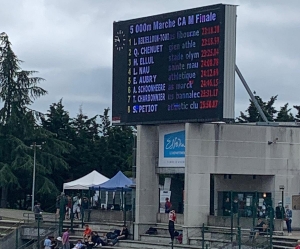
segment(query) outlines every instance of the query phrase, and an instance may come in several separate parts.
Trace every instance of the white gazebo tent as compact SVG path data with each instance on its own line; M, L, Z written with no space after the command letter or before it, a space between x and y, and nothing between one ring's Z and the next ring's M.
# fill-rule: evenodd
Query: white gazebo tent
M63 191L67 189L79 190L89 190L89 188L95 186L95 185L99 185L109 180L110 179L106 177L101 174L95 170L92 171L92 172L76 180L66 183L63 184Z

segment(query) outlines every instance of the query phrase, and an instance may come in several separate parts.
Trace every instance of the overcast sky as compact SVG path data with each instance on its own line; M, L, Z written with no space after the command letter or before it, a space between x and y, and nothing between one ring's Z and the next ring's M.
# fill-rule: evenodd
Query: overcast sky
M212 0L172 0L166 1L158 0L23 0L0 0L0 32L6 32L13 46L14 51L20 59L24 61L21 66L26 70L39 70L38 76L46 80L40 85L50 93L46 96L42 97L34 103L34 108L42 112L46 112L51 104L57 102L62 98L66 110L70 112L71 117L75 117L78 112L80 106L89 117L103 113L104 108L111 107L112 97L112 61L113 21L118 21L215 4L221 2ZM237 14L237 53L236 62L252 91L254 91L266 101L272 96L278 94L278 100L276 105L278 109L286 103L291 107L295 105L300 105L299 91L300 61L300 47L299 43L300 31L300 0L294 0L245 0L241 1L233 0L221 3L238 5ZM236 75L236 117L249 106L249 96Z

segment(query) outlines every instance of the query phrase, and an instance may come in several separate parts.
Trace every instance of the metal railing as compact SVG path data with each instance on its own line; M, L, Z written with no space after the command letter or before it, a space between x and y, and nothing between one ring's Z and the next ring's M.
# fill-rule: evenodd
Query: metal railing
M208 248L216 248L225 249L234 247L240 249L245 246L253 248L261 248L263 249L268 248L272 248L272 243L270 239L271 237L271 232L272 231L268 230L263 234L256 230L244 229L240 227L234 228L232 229L223 227L223 228L210 227L203 224L201 231L201 249Z
M16 223L15 223L10 227L0 233L0 238L3 237L13 230L14 230L20 226L22 222L23 223L25 221L21 220L17 220Z
M23 245L17 248L20 249L28 249L35 248L39 249L42 248L42 243L44 239L52 233L53 234L58 232L59 226L58 217L54 214L46 214L48 213L37 214L30 212L32 213L23 213L23 217L26 219L28 224L35 224L36 222L37 232L37 239L32 239L27 242ZM49 222L53 222L55 223L49 226L45 226L45 225L44 221ZM40 232L41 228L43 228L43 232L42 233Z

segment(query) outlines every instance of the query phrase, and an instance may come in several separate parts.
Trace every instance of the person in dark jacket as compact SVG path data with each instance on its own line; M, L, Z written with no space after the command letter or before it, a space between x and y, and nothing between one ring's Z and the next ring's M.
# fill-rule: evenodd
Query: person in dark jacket
M110 245L114 245L120 240L124 240L128 238L129 232L127 226L124 225L121 231L120 232L119 236L116 237Z
M276 219L283 219L283 216L285 213L284 209L282 205L282 201L279 201L278 203L278 207L277 205L275 211Z
M42 218L42 210L40 206L40 203L37 203L34 207L33 213L34 211L35 219L36 221L40 220L41 222Z

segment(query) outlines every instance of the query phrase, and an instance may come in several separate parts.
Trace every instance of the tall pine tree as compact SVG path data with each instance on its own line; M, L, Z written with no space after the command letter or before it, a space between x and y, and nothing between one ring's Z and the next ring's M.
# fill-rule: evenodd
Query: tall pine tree
M36 124L34 116L37 113L27 107L31 105L35 99L46 94L46 90L38 87L38 83L43 79L38 77L34 77L35 71L27 71L21 70L20 64L21 62L17 57L11 48L11 44L6 33L0 33L0 99L3 103L3 106L0 110L0 146L0 185L2 190L1 199L1 207L6 207L8 188L14 186L19 186L19 182L15 172L24 172L24 176L30 177L30 168L32 172L30 151L30 147L26 144L34 133Z

